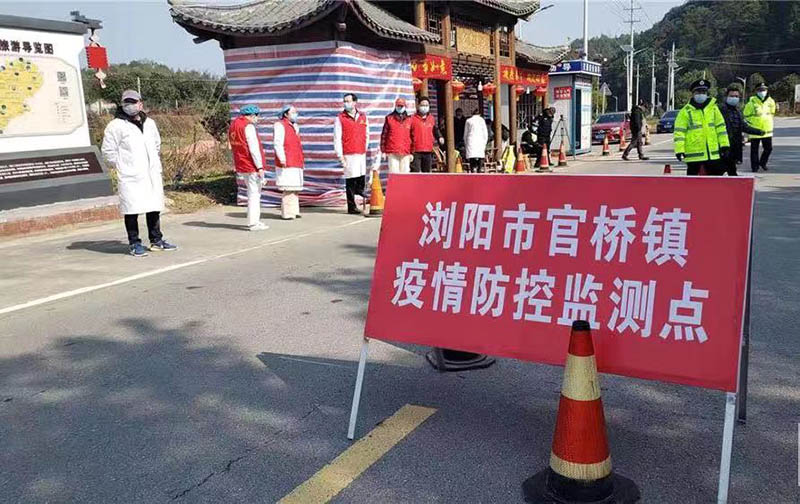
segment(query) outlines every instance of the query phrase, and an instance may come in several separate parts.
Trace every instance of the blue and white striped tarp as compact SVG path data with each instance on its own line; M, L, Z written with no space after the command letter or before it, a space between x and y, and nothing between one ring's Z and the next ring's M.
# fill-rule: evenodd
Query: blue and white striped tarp
M293 104L298 109L301 140L305 155L305 188L300 197L301 204L307 206L339 206L344 204L344 186L343 171L333 151L333 134L334 118L342 109L342 98L345 93L352 92L359 96L358 109L368 116L370 127L370 144L367 155L368 168L378 153L381 132L385 116L391 112L396 98L404 97L410 105L414 103L414 97L409 56L404 53L378 50L350 43L327 41L321 42L229 49L224 52L232 117L236 117L241 106L254 103L262 109L258 130L270 167L266 186L262 192L262 206L280 205L280 194L275 185L274 152L272 144L273 125L283 104ZM238 198L239 205L246 203L246 190L240 184ZM386 167L382 165L381 176L385 180Z

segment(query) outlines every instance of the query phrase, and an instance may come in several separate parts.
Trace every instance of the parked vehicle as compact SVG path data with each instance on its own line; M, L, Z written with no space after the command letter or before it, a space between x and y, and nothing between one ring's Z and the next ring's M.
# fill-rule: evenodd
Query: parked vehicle
M672 133L674 130L674 125L675 119L678 113L678 110L671 110L664 113L657 124L657 133Z
M624 134L626 139L631 139L630 122L630 115L625 112L615 112L600 115L592 126L592 144L599 144L603 142L604 136L608 133L610 143L618 143L622 134Z

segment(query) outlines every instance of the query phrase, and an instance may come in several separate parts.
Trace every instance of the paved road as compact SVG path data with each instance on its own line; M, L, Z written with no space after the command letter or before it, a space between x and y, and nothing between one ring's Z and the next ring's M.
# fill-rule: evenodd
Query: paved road
M273 228L261 235L241 232L242 210L227 208L165 219L166 235L183 246L177 253L136 259L125 256L120 224L0 243L0 502L152 503L157 502L276 502L348 448L345 431L380 221L326 212L309 212L301 222L269 221ZM521 502L520 483L547 464L562 369L503 359L491 369L463 374L438 375L425 364L422 349L374 342L368 367L359 437L408 403L436 408L435 413L332 500L337 503ZM797 437L800 408L798 321L800 216L800 120L780 120L771 172L758 176L754 277L752 366L748 425L736 429L730 502L798 503ZM646 503L712 503L716 491L724 400L721 393L604 375L603 396L616 470L638 481ZM655 136L648 164L595 157L573 162L564 171L572 173L659 173L672 160L668 136Z

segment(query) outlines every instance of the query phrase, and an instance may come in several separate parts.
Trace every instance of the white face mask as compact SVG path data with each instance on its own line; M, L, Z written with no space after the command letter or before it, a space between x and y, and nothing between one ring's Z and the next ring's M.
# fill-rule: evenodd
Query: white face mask
M352 102L344 102L344 108L347 112L351 112L354 108L354 103Z
M405 107L403 106L396 106L395 109L398 114L402 114L405 113Z
M122 108L125 113L130 116L134 116L138 114L140 110L139 108L139 104L137 103L126 103L125 105L124 103Z
M757 94L757 96L763 100L766 97L767 93L766 91L758 91Z
M740 101L740 97L727 97L726 99L726 103L731 106L735 106L734 107L738 105Z
M419 108L419 112L423 115L428 114L430 109L430 107L426 105L420 105Z
M294 123L296 122L298 118L298 112L288 113L288 118L290 121L290 122Z

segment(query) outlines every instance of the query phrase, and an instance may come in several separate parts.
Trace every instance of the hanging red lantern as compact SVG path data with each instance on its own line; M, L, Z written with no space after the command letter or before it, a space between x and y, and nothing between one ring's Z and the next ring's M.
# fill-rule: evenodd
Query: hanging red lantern
M457 80L453 80L450 85L454 96L454 100L460 100L459 95L464 91L465 87L463 82Z
M488 83L484 85L482 91L484 96L488 98L492 97L494 94L497 88L495 84L491 83Z
M547 95L547 88L545 87L540 86L535 89L534 94L538 97L543 97Z
M413 89L415 92L419 92L422 88L423 81L420 79L416 77L412 79Z
M520 85L516 85L515 87L514 85L514 91L517 97L521 96L521 95L525 94L526 91L524 87Z

